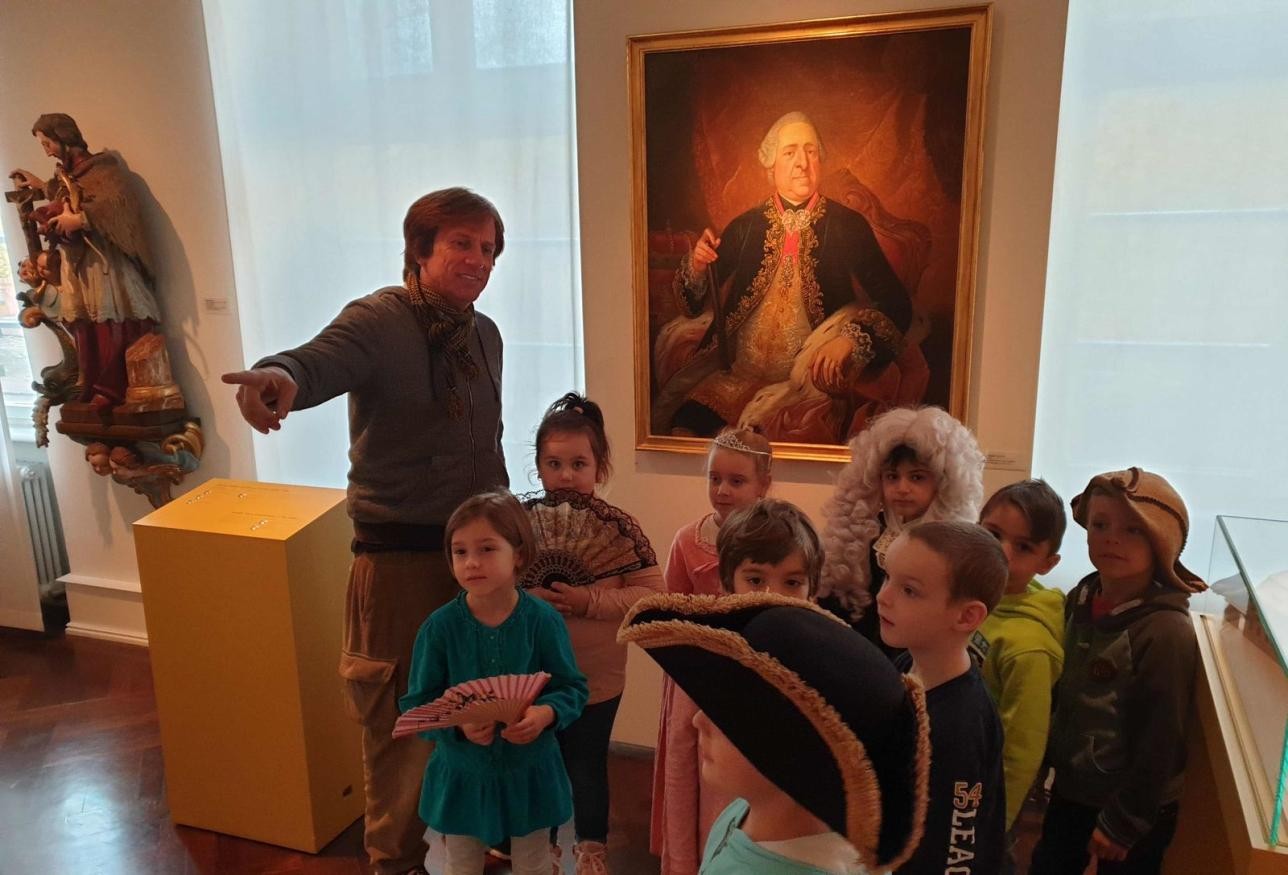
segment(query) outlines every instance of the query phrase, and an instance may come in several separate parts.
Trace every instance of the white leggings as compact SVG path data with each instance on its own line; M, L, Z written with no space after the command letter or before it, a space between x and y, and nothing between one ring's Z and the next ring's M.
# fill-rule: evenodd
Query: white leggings
M524 836L511 838L511 869L514 875L549 875L552 863L549 829L543 828ZM484 869L484 859L488 848L486 844L470 836L458 835L446 835L445 840L446 860L444 875L480 875Z

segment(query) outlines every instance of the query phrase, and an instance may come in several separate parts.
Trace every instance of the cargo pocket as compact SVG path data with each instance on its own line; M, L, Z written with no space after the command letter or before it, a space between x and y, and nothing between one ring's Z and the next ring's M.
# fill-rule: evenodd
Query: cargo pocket
M396 716L397 710L393 697L393 681L396 663L393 659L378 659L346 651L342 653L338 672L344 681L346 710L350 718L363 725L369 725L382 709L388 708L390 716Z

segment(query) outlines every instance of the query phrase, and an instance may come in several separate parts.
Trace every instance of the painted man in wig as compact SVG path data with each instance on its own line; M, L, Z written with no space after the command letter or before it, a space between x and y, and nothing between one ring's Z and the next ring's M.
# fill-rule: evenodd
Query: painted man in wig
M718 236L708 227L677 270L674 289L684 316L695 317L710 308L711 323L694 356L663 383L654 404L654 430L663 434L713 435L725 424L758 425L771 439L788 440L806 424L781 422L783 410L812 410L814 416L835 419L829 398L843 395L854 380L897 359L912 318L911 299L883 253L868 221L861 214L819 193L824 148L815 126L803 112L791 112L778 119L763 138L758 155L775 192L766 200L735 218Z

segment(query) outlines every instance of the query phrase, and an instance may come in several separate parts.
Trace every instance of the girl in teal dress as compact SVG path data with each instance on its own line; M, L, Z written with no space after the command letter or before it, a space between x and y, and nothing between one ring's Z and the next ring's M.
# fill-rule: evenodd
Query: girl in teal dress
M535 558L534 540L527 516L512 494L496 491L467 499L448 520L445 537L452 571L464 592L431 615L421 628L414 647L408 690L398 703L403 711L433 701L454 684L489 676L546 672L552 676L540 695L516 724L472 724L422 734L437 745L426 769L418 813L427 825L446 837L447 875L482 872L486 848L510 838L514 875L549 875L548 830L568 820L572 813L571 788L554 733L577 720L588 698L587 680L576 665L566 626L557 610L516 588L517 573Z

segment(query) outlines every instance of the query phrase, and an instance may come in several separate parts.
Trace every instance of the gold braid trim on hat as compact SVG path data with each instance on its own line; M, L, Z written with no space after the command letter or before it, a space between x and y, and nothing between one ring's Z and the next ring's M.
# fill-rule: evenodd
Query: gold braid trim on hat
M892 869L909 857L919 842L926 804L929 762L928 718L919 682L905 680L918 719L915 807L919 816L895 865L882 863L877 856L882 820L881 795L877 778L863 744L832 705L798 675L775 658L752 647L741 635L731 630L713 628L691 619L667 619L629 625L641 610L675 610L699 617L738 611L751 607L787 606L814 610L846 626L845 622L812 603L767 593L728 597L670 594L648 597L636 603L628 613L618 635L619 643L635 643L642 647L692 646L730 659L750 669L794 705L832 752L845 792L846 840L854 847L867 870Z
M636 602L628 609L617 635L617 643L627 643L628 627L641 612L651 610L672 611L698 617L732 613L749 608L783 606L810 610L850 629L849 624L831 612L803 599L766 592L739 594L696 594L663 592L649 595Z

